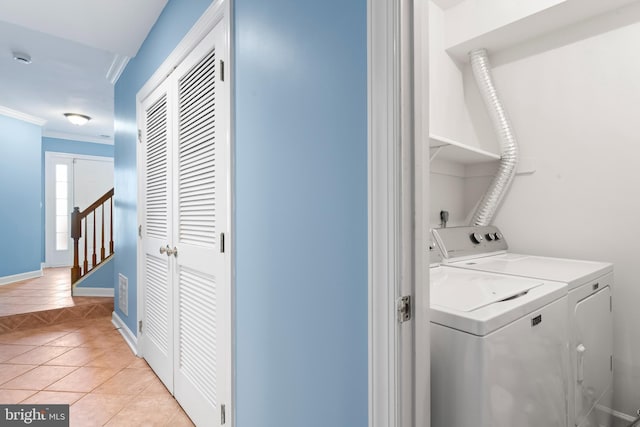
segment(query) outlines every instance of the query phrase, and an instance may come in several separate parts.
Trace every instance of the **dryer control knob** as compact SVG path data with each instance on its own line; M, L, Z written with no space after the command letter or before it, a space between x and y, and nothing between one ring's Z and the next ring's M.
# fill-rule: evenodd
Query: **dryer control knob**
M495 240L500 240L504 237L503 236L500 232L496 232L495 235Z
M490 233L486 234L486 237L488 241L491 241L496 240L496 235L493 233Z
M470 238L473 243L477 244L481 243L484 239L480 233L479 233L476 232L471 234Z

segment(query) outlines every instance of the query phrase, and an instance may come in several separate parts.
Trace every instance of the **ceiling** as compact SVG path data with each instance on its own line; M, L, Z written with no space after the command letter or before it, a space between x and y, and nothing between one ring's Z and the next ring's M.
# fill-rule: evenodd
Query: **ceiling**
M0 2L0 111L6 114L9 109L43 120L43 135L113 144L114 84L130 58L134 57L168 0L21 0ZM66 111L92 116L92 121L81 127L70 124L63 115ZM13 52L24 52L31 56L32 64L23 64L13 59Z

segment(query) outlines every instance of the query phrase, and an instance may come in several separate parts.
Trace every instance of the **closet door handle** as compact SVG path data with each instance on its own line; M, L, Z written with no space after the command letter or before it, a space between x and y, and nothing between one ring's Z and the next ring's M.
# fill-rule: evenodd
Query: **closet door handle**
M166 252L168 256L170 256L174 255L176 258L178 252L177 247L175 247L172 249L168 246L167 245Z
M168 245L165 247L160 247L159 251L161 255L166 253L168 248L169 248Z

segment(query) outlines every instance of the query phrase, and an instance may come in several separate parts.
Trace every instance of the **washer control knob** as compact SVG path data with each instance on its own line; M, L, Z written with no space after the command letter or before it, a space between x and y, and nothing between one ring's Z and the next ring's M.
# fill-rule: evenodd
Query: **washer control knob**
M471 234L470 238L473 243L477 244L481 243L484 239L482 235L479 233L475 232Z
M487 235L486 233L486 238L488 241L492 241L496 239L496 235L493 233L488 233Z
M499 240L503 239L503 235L499 232L496 232L495 235L495 240Z

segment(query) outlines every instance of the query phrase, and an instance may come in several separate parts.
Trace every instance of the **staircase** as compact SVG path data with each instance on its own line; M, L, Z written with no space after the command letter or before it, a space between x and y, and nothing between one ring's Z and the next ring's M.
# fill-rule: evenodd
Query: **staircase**
M113 255L114 251L113 230L113 201L114 189L112 188L82 212L75 206L71 216L71 236L74 243L73 265L71 269L71 284L73 285ZM83 248L81 259L79 248ZM82 266L79 260L82 259Z

